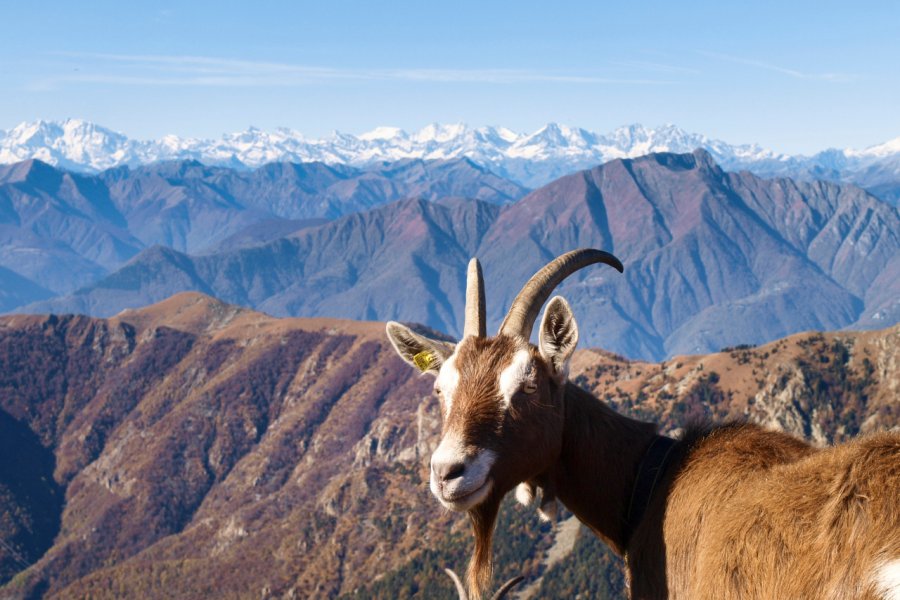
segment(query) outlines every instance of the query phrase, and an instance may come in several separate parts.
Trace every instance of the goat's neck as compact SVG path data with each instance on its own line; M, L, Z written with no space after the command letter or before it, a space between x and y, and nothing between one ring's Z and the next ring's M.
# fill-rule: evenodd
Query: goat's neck
M554 485L556 494L569 510L604 539L621 555L624 551L627 513L639 464L656 433L656 426L619 415L604 403L572 384L567 384L565 392L565 425L560 458L550 478Z

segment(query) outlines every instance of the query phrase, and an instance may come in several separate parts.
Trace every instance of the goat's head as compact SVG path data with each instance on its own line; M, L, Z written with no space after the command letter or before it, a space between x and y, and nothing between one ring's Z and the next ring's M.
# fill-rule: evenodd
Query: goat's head
M569 362L578 340L577 326L567 302L561 297L552 298L541 322L538 347L529 342L535 319L553 290L565 277L590 264L602 262L622 271L622 264L611 254L590 248L563 254L535 274L516 297L496 337L486 337L485 302L481 270L476 258L469 263L463 340L455 345L425 337L394 321L387 324L388 337L401 357L424 373L435 375L435 391L440 400L443 419L441 440L431 459L430 489L441 503L452 510L469 512L475 531L475 555L469 571L470 586L477 589L485 586L490 575L490 541L499 504L504 495L519 483L536 480L556 461L561 449L564 414L563 398Z

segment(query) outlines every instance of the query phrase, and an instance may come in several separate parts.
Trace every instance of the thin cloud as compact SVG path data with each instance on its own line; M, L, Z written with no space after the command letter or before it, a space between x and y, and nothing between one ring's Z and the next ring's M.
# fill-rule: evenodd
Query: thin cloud
M610 61L610 64L637 70L653 71L672 74L684 74L695 75L702 73L697 69L667 64L654 62L634 60L628 60L624 61Z
M674 82L650 78L612 78L589 75L547 72L521 69L352 69L186 55L132 55L89 53L57 53L57 55L89 64L76 73L63 74L32 83L31 89L48 89L74 83L91 84L155 86L214 86L219 87L276 86L296 86L330 82L390 81L407 82L504 84L543 83L662 85ZM127 73L121 73L123 67L129 68Z
M805 72L753 59L734 56L726 54L709 52L699 52L708 57L730 62L749 66L782 74L797 79L822 81L838 83L846 83L854 80L855 76L849 74L839 73L813 73Z
M370 76L401 80L439 82L478 83L493 83L502 84L544 82L577 83L590 84L594 83L607 84L628 83L635 84L663 84L672 82L650 79L629 79L546 73L527 70L493 69L460 70L444 69L401 69L397 70L375 71L369 72Z
M257 61L190 55L129 55L105 53L70 53L55 53L55 55L78 59L94 60L98 63L128 64L145 68L170 70L178 72L192 72L196 73L213 72L235 74L258 73L285 73L289 72L319 75L323 77L340 75L337 69L265 61Z

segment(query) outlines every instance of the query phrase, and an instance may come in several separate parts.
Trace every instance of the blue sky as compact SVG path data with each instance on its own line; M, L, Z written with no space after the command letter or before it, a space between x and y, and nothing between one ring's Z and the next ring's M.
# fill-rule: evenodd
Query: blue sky
M505 126L529 132L551 120L603 132L634 121L649 125L670 123L734 143L756 142L779 151L809 153L828 147L863 147L900 136L900 2L600 2L396 2L296 1L143 3L117 2L4 2L0 2L0 128L7 129L24 120L82 117L143 140L172 133L184 136L215 137L253 125L265 129L287 126L311 136L326 135L334 129L357 134L383 124L414 130L434 121Z

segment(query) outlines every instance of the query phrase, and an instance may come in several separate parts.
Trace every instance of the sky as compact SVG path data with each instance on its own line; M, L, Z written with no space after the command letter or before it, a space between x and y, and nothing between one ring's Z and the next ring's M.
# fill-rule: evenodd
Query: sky
M0 0L0 129L8 129L25 120L83 118L142 140L167 135L213 138L253 126L268 130L286 126L316 138L336 130L357 134L385 125L413 131L433 122L505 126L520 132L531 132L552 121L603 133L625 124L674 125L732 143L755 143L780 152L809 154L830 147L862 148L900 136L900 2L787 2L693 2L517 1L391 2L307 1L203 2L31 2Z

